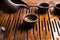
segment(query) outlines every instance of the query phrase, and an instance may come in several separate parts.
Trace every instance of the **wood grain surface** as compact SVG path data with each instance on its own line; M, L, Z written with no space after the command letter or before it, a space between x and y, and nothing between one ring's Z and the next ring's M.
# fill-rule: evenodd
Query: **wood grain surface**
M59 17L54 15L51 15L52 9L49 9L48 12L45 12L47 13L42 15L38 14L37 9L38 11L38 7L30 7L29 9L23 8L22 8L17 12L12 14L4 13L1 9L0 12L0 27L5 27L6 29L4 32L4 38L2 39L7 40L52 40L53 39L52 35L53 37L52 30L49 28L49 24L51 28L50 21L51 19L56 18L54 19L59 21ZM23 18L25 14L29 14L27 13L33 13L37 15L38 16L38 20L34 26L35 27L30 30L25 31L27 30L21 30L20 26L21 28L22 26L21 25L23 21ZM60 0L21 0L25 2L30 6L38 6L38 3L41 2L49 2L49 4L54 5L54 2L59 2ZM59 40L60 40L60 36L58 39L57 37L54 39Z

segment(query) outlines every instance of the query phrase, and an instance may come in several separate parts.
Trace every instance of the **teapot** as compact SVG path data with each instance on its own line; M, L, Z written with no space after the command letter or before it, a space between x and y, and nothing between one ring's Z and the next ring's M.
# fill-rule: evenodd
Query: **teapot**
M20 0L0 0L0 8L3 12L10 13L15 13L16 12L22 7L28 8L28 5L24 2Z

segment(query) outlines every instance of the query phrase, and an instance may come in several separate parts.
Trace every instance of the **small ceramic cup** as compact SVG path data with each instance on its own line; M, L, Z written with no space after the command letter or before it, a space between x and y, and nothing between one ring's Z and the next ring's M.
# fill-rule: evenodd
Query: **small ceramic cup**
M60 16L60 3L56 3L54 7L54 12L53 10L54 15Z
M33 14L26 14L23 18L23 24L25 28L25 29L29 29L33 28L35 24L38 20L38 19L37 15Z
M47 12L50 6L49 7L49 3L43 2L37 4L39 5L38 8L38 14L42 14Z

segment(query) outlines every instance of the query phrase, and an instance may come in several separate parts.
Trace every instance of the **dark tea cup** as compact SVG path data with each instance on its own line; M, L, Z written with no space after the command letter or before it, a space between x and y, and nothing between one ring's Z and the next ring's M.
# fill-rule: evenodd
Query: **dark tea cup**
M54 7L54 15L60 16L60 3L56 3Z
M37 5L39 5L38 9L38 13L41 14L46 13L47 12L49 8L49 4L45 2L40 3Z
M29 29L33 28L35 24L38 20L38 17L34 14L26 14L23 18L23 23L21 24L23 24L25 29Z

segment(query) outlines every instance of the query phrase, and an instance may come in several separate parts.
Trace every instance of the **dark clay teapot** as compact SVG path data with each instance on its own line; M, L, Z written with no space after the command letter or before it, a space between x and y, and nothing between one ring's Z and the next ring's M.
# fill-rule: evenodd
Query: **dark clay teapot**
M16 12L22 7L28 8L28 5L24 2L20 0L0 0L0 9L7 13L15 13Z

